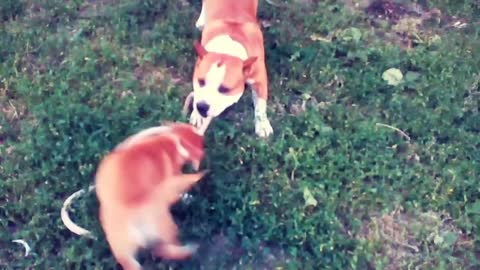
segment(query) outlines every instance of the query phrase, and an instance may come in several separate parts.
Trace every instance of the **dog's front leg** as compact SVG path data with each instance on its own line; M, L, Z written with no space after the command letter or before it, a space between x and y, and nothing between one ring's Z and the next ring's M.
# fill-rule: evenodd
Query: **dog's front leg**
M273 129L267 116L267 86L265 83L255 82L251 85L252 89L252 99L254 107L254 112L255 130L256 134L260 137L267 137L273 134Z
M267 116L267 104L266 100L259 97L255 91L252 92L252 96L254 107L254 112L255 130L256 134L261 137L267 137L273 134L273 129Z
M190 124L191 124L196 127L201 135L203 135L208 127L212 119L212 117L204 117L200 115L200 114L195 107L194 107L192 112L190 116Z

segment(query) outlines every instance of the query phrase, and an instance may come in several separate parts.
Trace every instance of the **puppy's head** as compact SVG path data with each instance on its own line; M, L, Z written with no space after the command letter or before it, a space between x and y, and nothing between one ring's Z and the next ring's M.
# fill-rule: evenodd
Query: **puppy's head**
M189 124L177 122L165 122L165 125L171 128L171 133L177 137L181 146L185 149L187 153L186 160L192 163L195 170L198 170L201 162L205 155L204 150L204 136L198 132L196 128Z
M129 149L139 144L147 144L157 140L157 138L166 136L175 141L176 147L171 150L177 163L181 165L186 162L191 162L196 171L197 171L204 156L204 136L198 132L198 130L191 125L185 123L165 121L162 126L153 127L143 130L131 136L117 146L116 146L115 150ZM160 147L165 149L165 145Z
M243 93L245 88L246 76L250 71L252 64L256 61L257 57L251 57L245 60L230 55L208 52L197 40L194 45L198 58L196 62L195 70L193 76L194 102L193 106L202 117L215 117L221 114L225 109L238 102Z

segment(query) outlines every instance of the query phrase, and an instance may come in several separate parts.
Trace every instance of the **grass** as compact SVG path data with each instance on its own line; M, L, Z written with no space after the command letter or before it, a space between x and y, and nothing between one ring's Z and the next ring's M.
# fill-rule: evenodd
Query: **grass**
M480 35L479 1L419 1L426 9L439 8L442 13L411 27L397 29L418 17L406 17L399 21L365 12L348 1L323 1L275 1L283 7L276 7L260 0L260 17L266 23L264 29L271 89L268 111L276 134L267 140L260 140L254 135L250 93L246 93L234 109L213 123L207 134L207 157L203 165L212 171L193 191L193 203L175 206L175 214L185 240L201 242L200 254L185 262L166 262L141 253L140 259L147 269L383 269L478 269L480 265L480 135ZM70 194L92 183L96 166L103 155L130 134L165 120L188 121L180 112L184 98L189 91L194 53L191 44L200 35L193 25L200 8L199 1L102 0L94 1L71 0L7 1L0 3L0 162L0 266L4 269L114 269L116 265L98 223L96 197L91 194L76 202L73 215L76 222L94 231L99 240L78 238L63 227L59 212L64 199ZM388 85L381 75L389 68L398 68L405 77L398 85ZM26 258L20 245L12 243L12 239L25 239L33 251ZM461 30L452 26L456 19L465 19L468 24ZM394 130L376 123L394 126L409 135L409 140Z

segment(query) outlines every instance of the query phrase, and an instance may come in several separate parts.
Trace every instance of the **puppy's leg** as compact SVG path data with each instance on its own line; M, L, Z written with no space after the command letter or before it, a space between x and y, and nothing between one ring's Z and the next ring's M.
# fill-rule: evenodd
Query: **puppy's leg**
M101 206L99 213L99 215L104 232L111 251L117 262L121 265L124 270L142 270L141 266L135 258L136 253L138 248L133 239L130 231L125 220L121 218L121 216L116 213L107 212Z
M195 24L196 28L201 31L203 29L207 22L206 21L206 13L205 4L202 0L202 5L201 12Z
M175 244L164 244L160 246L156 252L157 255L162 257L166 259L177 260L182 260L192 256L198 249L198 245L196 244L179 245Z
M178 229L170 212L166 209L165 209L159 220L158 232L161 240L157 246L154 251L155 255L166 259L179 260L185 259L195 253L198 247L199 246L194 244L180 245L178 238Z
M125 258L117 259L118 263L121 265L124 270L141 270L142 268L140 264L136 260L134 257L127 257Z

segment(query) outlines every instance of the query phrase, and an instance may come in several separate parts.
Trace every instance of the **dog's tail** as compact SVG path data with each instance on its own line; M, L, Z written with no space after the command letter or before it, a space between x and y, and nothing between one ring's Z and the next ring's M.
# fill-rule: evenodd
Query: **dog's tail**
M85 193L85 189L82 189L70 195L64 202L61 211L61 219L66 228L75 234L89 238L95 239L95 238L91 232L79 226L71 220L70 215L69 217L68 209L74 200L81 196ZM90 185L87 190L87 192L91 192L95 189L95 185Z

